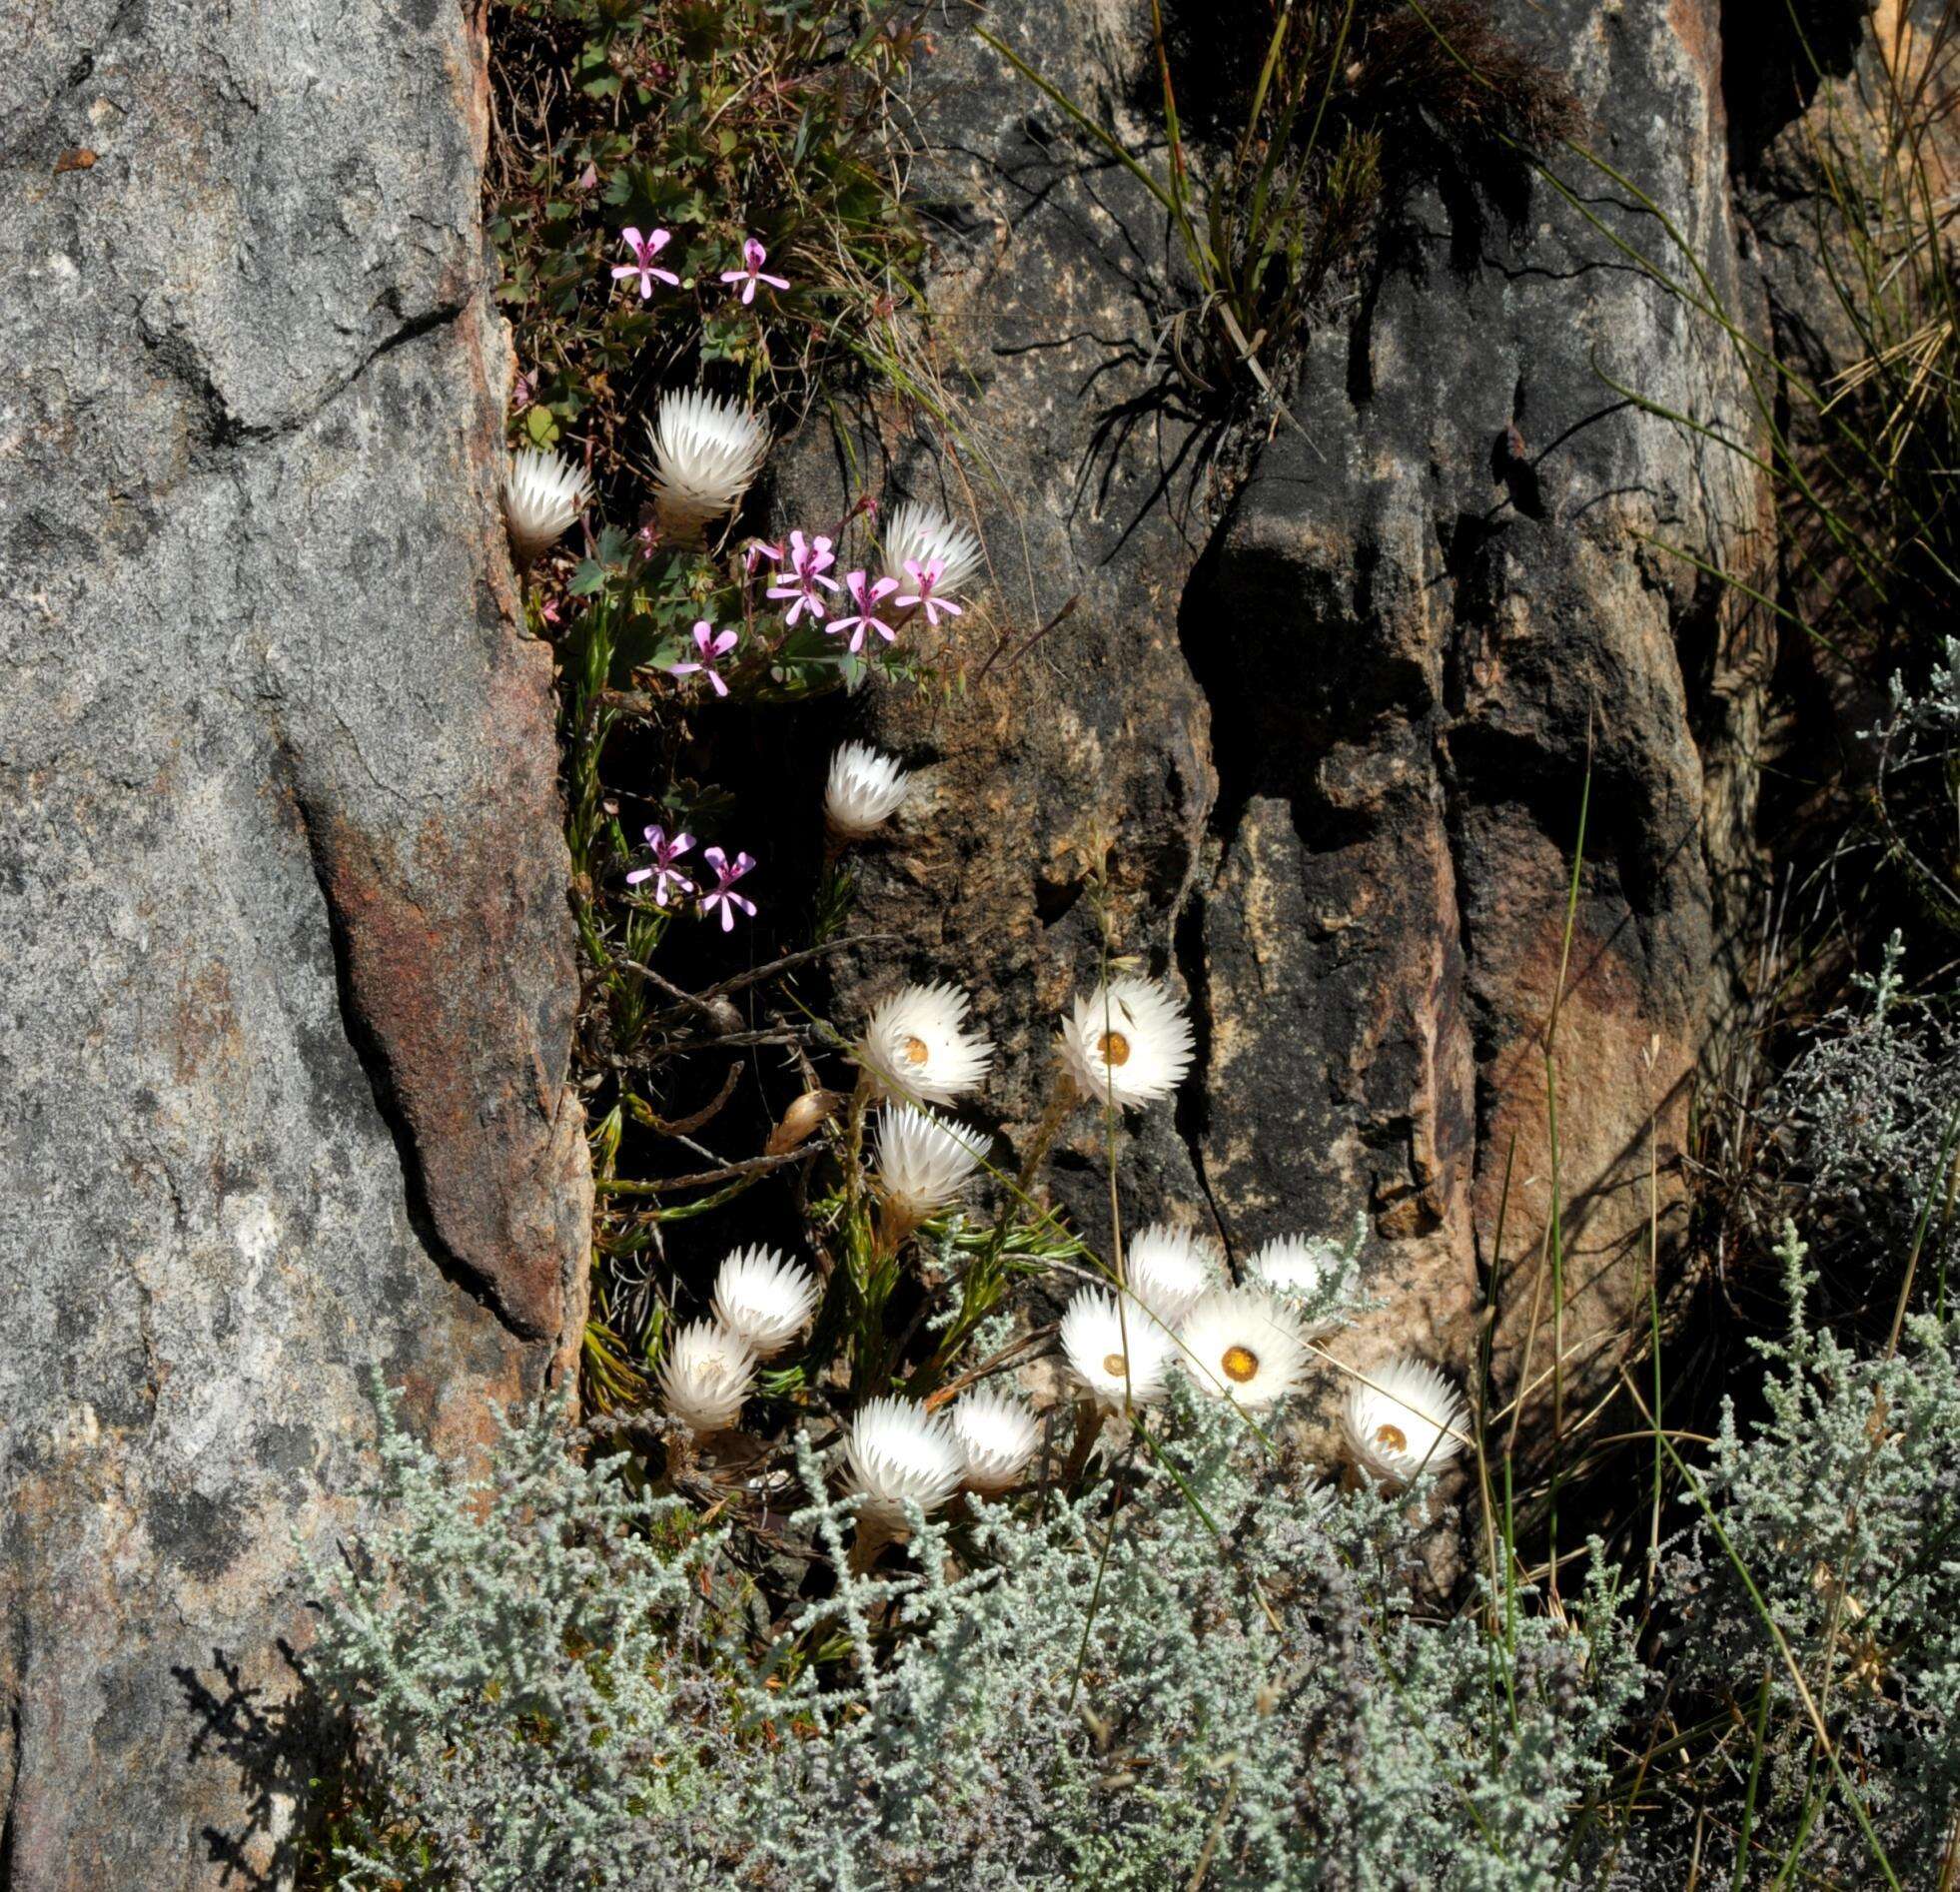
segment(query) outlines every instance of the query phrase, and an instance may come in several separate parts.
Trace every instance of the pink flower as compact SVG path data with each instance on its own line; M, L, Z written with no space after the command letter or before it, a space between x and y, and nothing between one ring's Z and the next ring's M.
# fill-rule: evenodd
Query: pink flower
M574 188L581 192L589 191L597 186L598 178L594 163L588 163L575 182Z
M721 273L720 279L724 284L743 283L744 287L740 299L745 306L752 304L758 283L764 283L785 291L790 285L785 279L763 273L761 265L766 261L767 253L763 245L755 238L747 238L743 245L744 269Z
M865 570L853 570L847 574L845 582L852 600L857 608L857 615L834 618L824 627L832 634L854 629L849 648L853 654L861 650L867 630L874 631L889 643L895 640L895 629L875 615L875 608L884 597L898 589L898 580L882 576L868 583Z
M716 634L708 620L697 620L691 635L700 655L700 659L675 663L670 666L670 673L676 676L704 671L716 694L724 697L730 692L715 666L716 661L735 645L738 633L732 628Z
M689 833L680 833L667 840L660 826L654 825L644 828L644 836L653 856L650 865L630 871L626 876L627 885L637 885L651 877L655 879L653 894L656 905L667 905L669 886L676 887L683 895L695 892L693 883L675 868L674 862L692 846L693 838Z
M934 594L934 588L942 573L942 564L934 558L922 566L917 560L905 560L904 568L913 581L913 594L897 596L896 603L904 609L923 605L929 626L937 627L939 613L961 615L961 606Z
M793 600L784 617L792 628L805 610L820 619L825 616L827 607L818 586L834 591L839 589L837 581L823 574L836 562L830 538L821 534L806 542L802 531L791 531L788 548L789 574L786 582L770 587L766 595L773 600Z
M731 931L734 922L733 909L738 906L751 918L757 910L753 902L732 890L733 884L757 864L746 852L739 852L731 864L719 847L709 847L704 852L704 859L717 875L717 886L699 899L699 917L706 918L718 904L721 909L721 925L724 932Z
M744 551L744 574L752 575L763 558L780 565L783 555L783 547L753 538Z
M655 266L653 260L670 242L670 232L657 228L643 239L637 228L627 227L621 231L621 238L633 259L630 263L612 267L611 274L614 281L637 276L641 300L651 298L653 278L657 278L671 286L678 286L679 278L671 272Z
M533 404L533 389L530 380L520 372L513 377L510 398L510 413L519 415Z

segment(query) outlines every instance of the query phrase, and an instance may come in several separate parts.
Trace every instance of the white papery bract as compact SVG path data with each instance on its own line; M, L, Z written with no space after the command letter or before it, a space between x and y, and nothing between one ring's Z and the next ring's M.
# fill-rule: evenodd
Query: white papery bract
M571 465L554 453L528 450L512 455L503 487L504 514L514 557L519 567L528 566L569 528L591 496L591 476L585 468Z
M1168 1327L1175 1328L1205 1293L1219 1284L1223 1274L1223 1256L1217 1245L1196 1234L1153 1223L1128 1240L1125 1256L1125 1279L1132 1296Z
M1132 1304L1120 1310L1116 1298L1097 1290L1082 1290L1073 1298L1060 1324L1059 1339L1068 1364L1079 1382L1101 1405L1120 1410L1126 1402L1145 1406L1163 1398L1175 1343L1169 1331L1143 1308Z
M959 592L982 566L983 548L976 534L927 502L908 500L895 507L887 519L882 536L884 574L909 589L912 579L906 568L908 561L923 567L936 562L940 570L934 589L940 596Z
M1378 1478L1398 1485L1410 1483L1425 1467L1440 1467L1461 1450L1468 1410L1460 1394L1436 1368L1412 1357L1402 1356L1365 1371L1367 1379L1353 1382L1343 1410L1343 1430L1357 1464Z
M876 1165L879 1183L887 1200L910 1221L919 1221L951 1201L979 1169L989 1140L981 1133L951 1124L907 1104L888 1104L880 1111L876 1135Z
M904 1528L906 1499L928 1512L944 1504L960 1484L967 1464L959 1439L950 1422L914 1402L885 1396L865 1403L851 1420L846 1447L851 1489L864 1497L858 1512L860 1521L871 1519L888 1528Z
M1247 1280L1273 1290L1284 1299L1296 1304L1314 1297L1343 1267L1344 1257L1335 1245L1317 1237L1281 1236L1265 1244L1246 1260ZM1321 1337L1341 1324L1338 1315L1314 1320L1304 1328L1309 1338Z
M1192 1063L1196 1038L1179 1001L1159 982L1123 976L1076 1000L1071 1016L1063 1021L1059 1043L1065 1063L1076 1083L1095 1101L1138 1107L1168 1096L1182 1080Z
M1305 1297L1315 1292L1339 1262L1339 1253L1329 1244L1314 1237L1282 1236L1268 1242L1250 1256L1245 1265L1247 1274L1280 1294Z
M733 1426L753 1383L757 1357L747 1343L715 1320L703 1320L684 1325L672 1334L657 1379L668 1413L695 1431L714 1432Z
M859 741L840 745L831 761L824 799L825 820L832 832L844 839L862 839L877 830L900 807L909 789L909 779L896 760Z
M994 1046L984 1037L963 1027L971 1002L966 994L948 982L932 985L908 985L883 1001L871 1012L864 1034L855 1049L858 1060L884 1088L918 1103L947 1103L977 1088L988 1074Z
M991 1390L977 1390L961 1398L952 1409L952 1422L964 1456L966 1486L988 1495L1004 1491L1017 1482L1038 1448L1041 1430L1033 1415L1023 1403Z
M1178 1330L1179 1359L1199 1388L1251 1412L1264 1412L1298 1389L1305 1375L1309 1357L1299 1322L1277 1297L1256 1287L1215 1289L1196 1303Z
M656 465L653 482L654 506L662 528L682 543L697 542L706 524L734 509L758 473L770 441L761 420L743 406L696 390L670 392L661 396L654 420L645 425Z
M718 1270L712 1301L713 1317L764 1360L782 1351L799 1336L815 1313L821 1294L820 1284L811 1270L767 1248L759 1246L730 1252Z

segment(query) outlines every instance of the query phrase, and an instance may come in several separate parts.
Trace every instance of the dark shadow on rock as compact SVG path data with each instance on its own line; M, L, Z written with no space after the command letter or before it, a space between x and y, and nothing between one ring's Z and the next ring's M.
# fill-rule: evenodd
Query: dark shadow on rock
M216 1754L235 1766L244 1819L236 1829L203 1828L209 1858L221 1867L221 1883L269 1891L292 1884L307 1836L309 1811L319 1799L319 1783L349 1751L352 1736L325 1708L299 1657L283 1637L276 1646L297 1686L275 1697L265 1686L248 1684L239 1661L215 1646L208 1673L180 1665L172 1670L196 1725L188 1746L194 1761Z
M1419 720L1426 714L1421 677L1377 638L1370 579L1379 550L1364 534L1357 543L1351 588L1268 545L1233 543L1229 518L1200 558L1181 601L1178 626L1186 658L1210 706L1219 792L1211 814L1213 834L1228 841L1253 797L1276 797L1289 803L1302 844L1320 852L1348 844L1367 819L1331 800L1319 783L1319 764L1339 742L1361 743L1390 720Z
M1781 132L1803 115L1825 77L1843 77L1852 72L1870 8L1854 0L1722 0L1720 25L1722 98L1727 121L1730 168L1740 175L1752 171Z

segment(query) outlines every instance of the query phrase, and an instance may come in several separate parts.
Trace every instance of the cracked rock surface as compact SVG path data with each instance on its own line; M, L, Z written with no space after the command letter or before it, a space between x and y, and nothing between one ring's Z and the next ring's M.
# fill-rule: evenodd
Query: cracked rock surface
M578 1114L563 1085L575 989L545 650L519 637L496 500L506 347L487 307L477 204L485 120L482 50L461 9L428 0L258 10L66 1L19 7L0 104L10 289L0 312L0 1881L21 1889L279 1884L315 1753L285 1704L308 1630L295 1536L331 1561L380 1375L406 1389L412 1421L468 1452L490 1429L489 1407L560 1375L579 1328L589 1194Z
M1195 302L1159 208L1112 163L1084 166L1064 118L983 48L963 45L924 117L934 141L921 178L941 237L933 304L977 387L963 478L920 442L884 443L896 485L978 508L994 572L965 693L928 707L902 694L867 701L868 731L925 774L893 840L863 851L859 921L923 944L904 969L862 958L846 976L846 1016L900 972L966 980L1007 1056L989 1101L1025 1131L1051 1082L1054 1019L1099 965L1105 905L1115 946L1187 994L1200 1030L1200 1065L1177 1106L1131 1118L1121 1157L1129 1225L1163 1214L1216 1231L1238 1260L1278 1233L1367 1231L1365 1287L1381 1303L1336 1350L1360 1365L1407 1347L1468 1376L1481 1292L1496 1275L1498 1379L1515 1385L1535 1318L1534 1403L1551 1356L1554 1298L1536 1289L1553 1179L1541 1036L1565 959L1557 1053L1566 1401L1573 1412L1608 1383L1645 1322L1649 1209L1668 1248L1682 1226L1682 1153L1693 1072L1721 1031L1727 992L1717 946L1751 862L1748 745L1760 673L1759 635L1695 566L1757 569L1765 503L1747 465L1623 397L1748 429L1746 392L1727 341L1629 261L1626 245L1688 276L1659 219L1574 158L1555 163L1577 203L1532 180L1498 203L1462 187L1418 195L1350 296L1321 322L1278 422L1243 467L1206 471L1214 443L1162 344L1172 314ZM1569 79L1592 147L1649 193L1730 309L1759 308L1730 205L1717 0L1653 7L1516 1L1495 10L1513 36ZM1150 12L1116 1L1086 13L1032 0L990 11L992 29L1141 147ZM1101 1238L1100 1125L1078 1112L1057 1188ZM1591 798L1568 957L1563 914L1590 752ZM1106 903L1085 871L1101 836L1112 844Z

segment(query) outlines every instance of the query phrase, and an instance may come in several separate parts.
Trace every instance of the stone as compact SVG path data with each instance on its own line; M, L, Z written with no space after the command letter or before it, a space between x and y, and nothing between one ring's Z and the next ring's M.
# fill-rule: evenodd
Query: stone
M376 1376L405 1389L411 1420L465 1456L490 1436L491 1405L567 1383L581 1329L590 1197L579 1111L564 1082L576 991L546 649L520 635L497 503L508 345L489 307L478 198L487 121L484 48L462 10L417 1L255 11L69 2L20 19L1 99L10 275L0 372L0 1279L9 1313L0 1382L0 1879L24 1892L285 1883L321 1734L292 1703L310 1624L296 1544L330 1562L348 1531Z
M1951 111L1955 79L1950 37L1934 7L1906 0L1837 0L1817 7L1802 36L1790 24L1752 39L1728 72L1737 208L1749 255L1763 285L1769 337L1788 373L1777 416L1788 452L1856 540L1884 529L1879 515L1889 510L1899 533L1920 503L1909 484L1881 494L1882 480L1850 443L1889 424L1883 382L1858 390L1839 380L1864 364L1876 332L1898 343L1920 326L1930 279L1922 264L1909 265L1897 217L1888 213L1883 313L1876 318L1861 292L1872 258L1858 250L1840 208L1847 174L1864 178L1893 205L1905 189L1923 190L1927 204L1942 205L1960 168L1960 134ZM1768 822L1783 863L1801 879L1869 818L1878 748L1865 734L1889 721L1888 679L1902 664L1913 687L1910 622L1938 635L1945 598L1936 575L1920 589L1881 598L1812 510L1792 495L1786 503L1774 588L1778 599L1821 634L1785 638L1775 721L1764 746L1794 766L1772 770ZM1900 153L1910 153L1923 173L1913 186L1900 171ZM1857 291L1861 308L1846 305L1847 285Z
M1655 274L1694 279L1759 329L1760 287L1740 256L1730 198L1716 0L1644 7L1499 5L1498 24L1570 83L1590 146L1651 196L1653 212L1570 153L1498 201L1429 188L1404 207L1373 262L1314 330L1261 437L1238 454L1172 373L1173 317L1197 300L1160 207L982 44L949 44L920 180L942 242L929 290L948 352L972 377L958 457L873 435L893 486L974 510L992 559L985 602L950 648L962 687L935 697L871 691L858 720L923 777L890 842L861 850L858 924L921 943L900 965L867 951L841 963L840 1008L852 1017L900 975L966 982L1005 1053L989 1107L1025 1135L1053 1081L1053 1020L1113 952L1175 982L1199 1023L1201 1065L1177 1103L1130 1119L1118 1156L1125 1219L1167 1215L1217 1231L1235 1259L1291 1230L1344 1237L1360 1212L1371 1313L1334 1350L1352 1365L1410 1348L1470 1380L1486 1299L1495 1293L1495 1383L1547 1408L1555 1329L1566 1416L1600 1398L1644 1338L1653 1231L1664 1285L1680 1248L1688 1098L1728 1011L1722 944L1753 875L1753 778L1746 759L1766 663L1763 633L1708 572L1760 570L1769 512L1747 461L1654 411L1713 418L1746 442L1752 413L1733 342ZM1107 5L1072 39L1050 4L990 9L989 27L1140 152L1150 140L1149 8ZM1080 1111L1061 1147L1055 1188L1097 1242L1107 1240L1101 1123ZM830 517L840 492L810 460L787 490ZM1556 998L1556 1152L1542 1051ZM1560 1267L1545 1261L1554 1176L1562 1212ZM1567 940L1566 909L1583 802L1586 832Z

